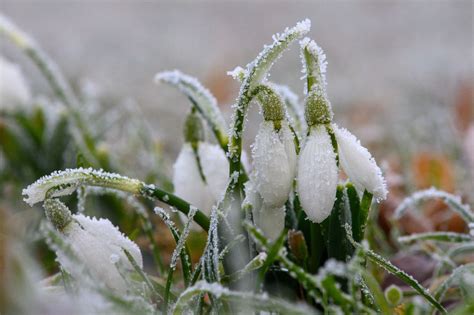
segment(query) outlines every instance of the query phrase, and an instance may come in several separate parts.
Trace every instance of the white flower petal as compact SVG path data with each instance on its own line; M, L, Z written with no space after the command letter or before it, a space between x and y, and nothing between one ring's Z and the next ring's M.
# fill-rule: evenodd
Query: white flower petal
M271 121L262 122L254 143L252 152L254 168L253 169L253 176L256 187L267 205L271 207L280 207L286 202L291 189L295 173L296 155L294 146L287 123L283 121L280 131L276 132Z
M301 204L308 218L313 222L320 223L330 215L335 200L338 177L338 171L335 154L330 137L324 126L315 126L312 129L304 147L300 154L298 168L298 193Z
M209 188L205 184L202 179L199 170L196 157L190 144L185 143L173 167L173 179L174 191L176 195L192 204L208 215L214 202L213 196Z
M142 256L139 247L118 230L108 219L96 219L79 214L72 217L76 220L70 223L64 230L65 236L75 255L84 265L94 279L98 279L104 283L109 288L124 294L127 290L127 284L122 277L115 265L119 263L122 269L132 271L133 267L121 248L127 249L139 266L143 266ZM79 279L83 276L81 269L71 263L67 256L58 251L58 259L62 266L74 277Z
M375 199L379 201L385 199L387 194L387 191L384 178L380 169L368 150L360 144L358 139L346 129L333 125L338 144L339 158L340 163L343 169L349 178L360 191L366 190L374 195Z
M207 184L214 198L214 201L218 201L222 198L228 183L229 175L229 163L224 151L218 145L202 142L200 142L198 148L198 152L203 173L206 179Z
M14 109L16 105L22 104L23 105L31 101L31 96L29 87L18 65L12 63L0 56L0 108L10 110Z

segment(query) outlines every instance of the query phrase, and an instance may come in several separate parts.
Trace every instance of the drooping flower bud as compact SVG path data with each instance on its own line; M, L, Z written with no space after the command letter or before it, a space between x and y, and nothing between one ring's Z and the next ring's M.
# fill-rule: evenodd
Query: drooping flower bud
M143 267L142 255L138 246L118 230L109 220L92 218L80 214L72 215L72 220L62 230L62 231L75 257L82 263L93 278L101 281L109 288L119 293L125 293L127 290L127 284L119 270L130 271L134 270L132 265L124 253L123 249L127 250L131 255L139 267ZM58 259L64 269L75 278L79 279L84 276L81 269L70 259L66 253L58 251Z
M31 95L29 87L22 73L20 68L16 64L12 63L0 56L0 109L6 109L11 110L15 108L15 106L25 104L31 101Z
M272 208L280 207L287 201L295 175L296 165L296 152L294 144L294 138L286 120L281 120L279 130L276 129L273 121L263 121L258 132L252 149L253 163L254 166L252 176L255 182L256 189L262 197L266 205Z
M363 192L364 189L373 194L376 200L380 201L386 198L387 192L385 181L381 171L374 159L366 148L362 146L357 138L346 129L333 125L333 127L338 144L339 160L344 171L359 191Z
M335 200L337 187L338 175L338 169L336 161L336 155L333 148L330 136L327 131L325 125L316 125L311 128L310 133L300 154L298 168L297 181L299 198L302 206L308 218L313 222L320 223L330 215Z

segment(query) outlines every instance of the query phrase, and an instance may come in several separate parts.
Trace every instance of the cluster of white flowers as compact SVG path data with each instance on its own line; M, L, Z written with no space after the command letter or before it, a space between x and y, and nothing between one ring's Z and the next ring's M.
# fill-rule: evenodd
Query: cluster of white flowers
M325 68L326 64L324 53L314 41L302 40L302 49L314 56L313 68L304 70L306 75L312 75L315 82L307 96L305 106L305 116L308 126L308 132L298 159L295 152L294 137L285 120L278 121L278 129L272 120L265 120L260 127L253 149L253 162L254 168L251 178L252 182L246 186L247 198L245 202L252 205L254 222L270 238L275 238L283 228L284 218L284 204L288 199L295 177L297 181L297 191L302 206L308 218L317 223L324 221L330 214L334 205L339 177L338 161L346 174L361 194L366 191L372 194L377 201L385 199L387 192L381 170L367 149L361 145L355 136L345 129L339 127L332 122L333 114L326 92ZM274 100L272 106L276 106ZM266 112L264 107L264 117Z
M0 109L13 110L19 105L24 105L31 101L31 95L29 86L19 66L11 62L0 56Z

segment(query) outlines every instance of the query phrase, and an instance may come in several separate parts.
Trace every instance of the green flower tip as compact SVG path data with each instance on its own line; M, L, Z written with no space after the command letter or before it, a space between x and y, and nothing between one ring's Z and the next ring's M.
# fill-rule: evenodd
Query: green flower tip
M46 216L53 225L57 230L61 231L72 221L72 217L71 212L64 203L59 200L55 198L45 200L43 204L45 211Z
M403 297L403 293L401 289L397 286L393 284L386 288L386 289L384 293L385 297L389 303L393 306L399 305L400 304Z
M257 100L261 103L263 111L263 116L266 121L274 121L274 122L283 120L285 117L284 105L280 97L270 86L265 85L261 85L257 87Z
M185 122L184 127L184 133L185 141L190 143L193 145L197 144L199 141L203 141L205 138L205 131L204 126L202 120L199 115L194 109L188 115Z
M324 93L322 93L315 88L308 96L306 100L305 113L305 118L309 127L318 124L328 124L332 122L333 116L333 112L329 101Z

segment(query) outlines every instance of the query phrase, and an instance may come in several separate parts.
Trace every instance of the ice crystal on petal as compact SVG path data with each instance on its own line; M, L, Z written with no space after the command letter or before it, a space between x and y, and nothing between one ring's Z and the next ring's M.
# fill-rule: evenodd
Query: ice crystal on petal
M293 136L286 121L282 121L280 130L276 132L272 121L265 121L261 123L252 151L254 168L252 176L255 182L256 188L268 206L273 207L281 207L287 200L290 192L295 174L296 162L296 153L293 140Z
M313 127L304 147L300 153L297 178L298 184L298 192L301 204L307 216L311 221L319 223L328 217L332 209L335 200L338 176L338 170L336 162L336 156L328 133L325 126L321 125Z
M333 124L338 146L340 163L343 169L350 179L360 191L366 190L374 195L375 199L378 201L385 199L387 194L386 184L381 170L377 165L374 159L368 150L360 144L360 142L355 136L345 129L337 126Z
M90 273L93 278L99 279L108 287L118 292L123 293L127 291L127 286L125 281L120 274L117 268L110 266L110 263L116 264L119 260L125 270L133 270L132 266L125 255L123 249L128 250L139 266L143 266L142 256L140 250L137 245L120 232L109 220L92 218L79 214L73 216L73 220L63 231L66 239L77 258L81 261ZM68 257L60 251L58 253L58 259L65 269L69 273L74 277L79 278L83 276L80 270L70 265Z
M23 105L31 101L31 93L28 85L19 66L13 63L12 63L0 56L0 109L14 110L15 106L20 104Z

